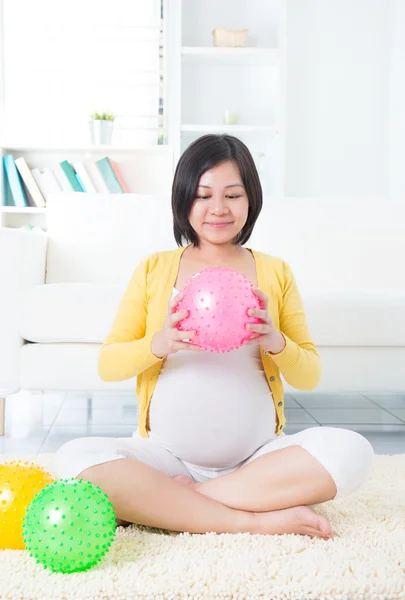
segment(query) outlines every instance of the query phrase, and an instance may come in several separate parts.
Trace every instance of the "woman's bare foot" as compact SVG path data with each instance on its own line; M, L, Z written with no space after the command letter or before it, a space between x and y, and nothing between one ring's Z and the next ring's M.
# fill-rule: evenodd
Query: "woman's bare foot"
M258 525L258 530L254 533L277 534L281 535L290 533L326 539L332 538L333 534L331 526L328 520L324 517L316 513L313 509L308 506L299 506L278 510L259 513L255 513Z
M313 509L308 506L299 506L267 512L255 513L257 526L257 530L250 532L261 534L279 534L290 533L322 538L329 539L333 537L332 529L328 520L324 517L316 513ZM191 486L195 491L199 491L199 484L195 482L190 478L186 476L178 476L173 478L181 484Z

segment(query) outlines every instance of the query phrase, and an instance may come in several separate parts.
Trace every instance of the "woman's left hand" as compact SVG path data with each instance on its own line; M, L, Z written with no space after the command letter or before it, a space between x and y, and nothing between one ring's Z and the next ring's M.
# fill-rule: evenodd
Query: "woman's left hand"
M261 309L250 309L248 312L249 316L256 317L262 320L264 323L252 324L246 325L246 328L257 335L244 342L244 345L255 345L259 344L264 350L273 354L277 354L283 350L285 346L285 340L282 334L275 327L271 317L268 312L268 297L259 289L252 290L259 300L263 308Z

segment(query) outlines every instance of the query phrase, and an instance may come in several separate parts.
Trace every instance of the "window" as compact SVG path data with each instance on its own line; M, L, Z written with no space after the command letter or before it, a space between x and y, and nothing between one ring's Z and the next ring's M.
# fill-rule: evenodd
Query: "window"
M90 137L88 123L90 114L96 110L113 112L116 116L113 140L114 144L142 146L157 143L160 131L161 93L160 51L161 13L161 0L85 0L70 0L67 4L49 0L3 0L4 104L4 129L2 137L15 143L40 146L51 145L90 144Z

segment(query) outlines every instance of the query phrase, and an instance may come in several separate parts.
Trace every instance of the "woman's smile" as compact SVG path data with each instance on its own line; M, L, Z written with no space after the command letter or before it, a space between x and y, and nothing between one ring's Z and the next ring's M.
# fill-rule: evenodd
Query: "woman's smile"
M221 229L227 227L227 226L232 224L232 222L228 222L205 222L205 224L216 229Z

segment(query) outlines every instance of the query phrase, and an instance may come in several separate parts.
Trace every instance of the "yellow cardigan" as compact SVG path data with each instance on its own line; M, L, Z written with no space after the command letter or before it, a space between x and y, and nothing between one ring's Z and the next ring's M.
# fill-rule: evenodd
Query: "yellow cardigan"
M138 427L141 436L148 437L148 414L150 402L164 359L157 358L151 351L151 341L154 334L162 328L177 275L181 256L185 247L173 251L159 252L142 261L132 276L120 304L110 332L100 350L98 362L98 372L101 379L108 382L125 380L137 377L136 387L140 410ZM280 434L286 422L284 414L283 387L280 373L291 386L303 390L312 390L318 385L321 373L320 357L310 336L299 292L289 265L279 258L252 251L255 260L259 287L269 298L268 310L275 326L283 335L286 341L285 349L274 355L260 349L262 362L269 388L272 394L277 416L276 435Z

